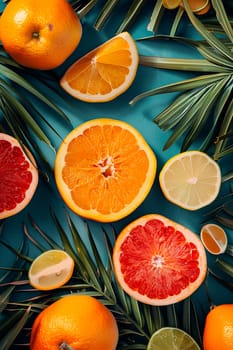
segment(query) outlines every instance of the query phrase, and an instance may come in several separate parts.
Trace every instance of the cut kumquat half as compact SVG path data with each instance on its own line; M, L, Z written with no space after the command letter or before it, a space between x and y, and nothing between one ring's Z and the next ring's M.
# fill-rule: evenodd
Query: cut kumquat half
M66 71L60 82L62 88L68 93L74 97L83 101L90 102L106 102L114 99L126 91L134 81L137 71L139 58L137 48L134 40L128 32L123 32L107 41L100 46L96 48L79 59Z
M60 146L55 161L55 178L58 189L64 201L70 209L80 216L102 222L109 222L116 221L130 214L144 201L152 186L155 178L157 162L155 154L143 137L134 127L127 123L119 120L103 118L104 119L94 119L80 125L71 132L64 140Z
M227 247L228 239L227 241L227 236L225 230L217 224L209 223L210 224L205 224L201 229L200 237L205 248L212 254L216 255L224 253Z
M50 290L61 287L69 281L72 276L74 268L74 262L68 253L62 250L57 250L49 250L43 253L36 258L32 263L29 269L28 275L30 284L35 288L39 290Z
M218 163L205 153L200 151L187 151L178 154L167 161L160 172L159 179L161 189L167 200L187 210L196 210L206 206L213 202L215 200L219 193L221 185L221 173Z

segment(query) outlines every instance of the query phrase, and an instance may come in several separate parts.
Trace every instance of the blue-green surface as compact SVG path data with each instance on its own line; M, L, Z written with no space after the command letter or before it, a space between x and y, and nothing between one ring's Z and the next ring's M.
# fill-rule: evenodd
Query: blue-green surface
M136 78L134 82L127 92L112 102L96 104L87 103L76 100L64 92L56 85L62 97L57 99L57 105L61 107L71 120L72 127L76 127L81 123L94 118L104 117L123 120L134 126L140 131L154 151L157 157L158 165L156 180L148 196L142 205L132 214L126 218L114 224L117 234L127 224L133 220L145 214L154 213L159 213L186 226L198 234L204 219L203 214L207 212L208 208L192 212L179 208L165 200L160 189L158 181L158 174L166 160L180 151L180 146L179 142L167 151L162 151L163 146L168 137L168 133L162 132L153 121L154 117L166 107L172 100L173 96L166 94L144 99L131 107L128 102L135 96L144 91L152 88L183 79L193 75L189 73L168 71L139 66ZM63 217L65 207L51 179L49 186L41 176L37 191L30 204L23 212L6 220L2 235L3 239L18 248L22 242L23 232L22 226L24 222L28 223L28 214L30 214L43 230L57 240L58 234L54 227L50 212L51 207L59 217ZM113 36L120 18L118 16L110 21L102 31L98 32L93 29L92 24L97 12L93 11L82 20L83 28L83 36L80 44L76 51L55 73L60 78L68 66L81 56ZM157 55L175 57L184 57L193 52L182 44L173 45L169 43L149 42L137 42L139 53L145 55ZM212 278L208 278L209 291L214 304L227 303L233 303L232 293L225 288L215 282ZM144 12L146 16L137 21L130 31L135 39L152 34L146 30L146 24L149 19L150 4ZM52 112L41 105L41 111L49 121L51 121L62 138L72 129L54 116ZM204 284L195 294L200 315L205 315L209 306ZM13 254L0 244L0 266L11 266L15 258ZM91 222L91 227L100 250L104 250L101 237L97 237L100 224ZM182 21L178 32L181 36L187 32L192 34L192 26L186 21ZM61 141L61 139L48 130L50 137L57 150ZM49 163L53 166L55 154L44 145L40 145L47 151ZM36 256L39 252L30 244L30 256ZM76 216L71 215L75 222L82 227L82 220ZM207 253L209 266L213 266L214 258ZM232 232L227 230L230 244L232 241ZM169 16L164 26L165 29L169 24Z

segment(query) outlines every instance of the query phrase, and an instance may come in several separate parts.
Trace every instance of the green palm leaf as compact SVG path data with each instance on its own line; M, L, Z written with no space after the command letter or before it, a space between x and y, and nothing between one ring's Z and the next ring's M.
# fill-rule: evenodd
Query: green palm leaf
M100 228L100 233L105 243L105 254L100 254L97 247L95 237L91 231L91 227L88 223L82 222L82 232L79 232L70 215L66 213L67 222L62 224L53 212L51 217L56 227L62 243L62 249L66 248L68 253L74 254L75 264L75 270L72 278L69 283L56 291L57 293L53 291L39 294L33 289L25 289L23 294L29 295L33 293L34 297L26 297L21 294L23 300L13 303L11 301L13 291L10 298L5 300L8 309L15 310L15 315L11 320L10 325L17 324L18 330L22 332L24 327L28 327L29 313L29 306L31 307L30 316L32 320L38 312L60 296L69 293L70 291L93 296L97 298L111 310L114 314L118 323L120 334L118 349L142 349L146 350L146 346L152 333L157 329L165 325L178 322L178 309L183 307L181 302L178 306L166 307L155 307L137 302L123 291L115 279L112 262L112 250L115 238L115 231L110 227ZM25 241L29 239L31 244L35 243L35 248L40 250L45 249L47 243L51 249L57 247L45 232L30 217L30 221L35 232L31 233L28 225L24 225ZM32 261L32 257L27 256L24 250L18 251L11 247L3 241L0 242L16 253L19 259L26 263ZM13 344L18 331L12 336L5 320L4 323L4 332L7 332L6 338L9 344ZM37 244L38 234L44 243ZM20 283L14 284L15 291L20 288ZM197 332L195 324L190 332ZM37 234L37 239L32 238ZM66 229L62 228L65 223ZM82 237L85 237L85 244ZM187 320L190 315L186 315ZM169 313L169 321L167 316Z

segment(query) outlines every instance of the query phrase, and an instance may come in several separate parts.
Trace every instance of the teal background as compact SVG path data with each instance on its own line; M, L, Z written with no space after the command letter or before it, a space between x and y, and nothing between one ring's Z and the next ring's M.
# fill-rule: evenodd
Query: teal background
M173 99L176 94L165 94L147 98L132 106L129 105L129 101L138 94L152 88L164 85L168 83L182 80L192 76L192 73L170 71L139 66L136 78L131 87L122 95L113 101L106 103L93 104L79 101L65 93L59 86L59 80L69 65L89 51L113 36L121 19L121 13L125 13L126 5L122 4L118 9L115 16L109 21L102 31L97 32L92 26L98 12L94 10L82 20L83 34L80 44L71 57L60 67L54 71L57 81L55 87L60 96L51 96L64 111L70 119L72 126L68 125L55 116L50 110L35 100L35 104L39 104L41 112L55 127L61 138L48 129L48 134L57 150L62 139L75 127L84 122L93 118L104 117L123 120L135 127L140 131L155 153L157 157L158 164L156 180L147 198L136 211L129 216L113 224L117 233L131 221L145 214L156 213L166 216L193 230L198 236L206 214L210 208L206 208L193 212L182 209L166 201L161 192L158 181L158 175L164 163L172 156L180 152L180 141L167 151L162 151L163 146L169 135L161 131L153 121L154 117L166 107ZM30 214L43 230L55 239L59 239L50 214L50 207L59 218L63 218L66 207L62 201L53 182L52 173L48 184L41 175L37 190L31 202L26 209L16 216L6 219L0 237L15 247L20 248L23 237L23 224L26 223L30 227L28 216ZM159 42L137 42L138 51L142 55L156 55L174 57L194 57L196 52L183 45ZM215 282L212 277L207 277L208 288L211 298L215 304L233 303L232 293L228 290ZM144 10L143 15L134 24L130 31L134 39L152 35L146 28L153 5L149 4ZM210 309L204 283L194 296L198 307L198 311L203 321L206 313ZM14 254L0 244L0 266L11 266L15 259ZM101 236L97 233L103 225L109 228L109 224L101 224L90 222L91 228L100 251L104 254L104 247ZM178 35L185 35L196 36L195 32L185 17L178 28ZM55 153L44 144L39 143L40 147L45 150L50 164L54 165ZM168 15L160 30L165 34L169 29L171 19ZM71 213L73 220L82 230L83 224L82 219ZM33 245L29 243L29 251L32 257L36 257L38 252ZM210 267L214 268L214 257L207 253L208 263ZM228 235L229 243L232 243L232 230L225 229ZM231 164L227 159L228 164L220 163L222 171ZM227 186L223 186L219 197L228 190Z

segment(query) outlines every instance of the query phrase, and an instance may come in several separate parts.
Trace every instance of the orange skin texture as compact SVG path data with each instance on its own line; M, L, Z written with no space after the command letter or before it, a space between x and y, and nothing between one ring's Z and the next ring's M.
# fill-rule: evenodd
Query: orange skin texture
M204 350L233 350L233 304L224 304L215 307L208 313L205 322L203 337L203 346Z
M115 350L118 342L118 330L116 321L112 313L99 301L95 298L89 296L73 294L65 296L44 309L35 320L32 328L30 344L30 350L53 350L66 349L64 343L68 345L72 350Z
M65 0L11 0L6 6L0 19L0 38L6 52L19 64L31 68L45 70L56 68L64 62L73 52L79 44L82 34L82 27L78 17L69 3Z

